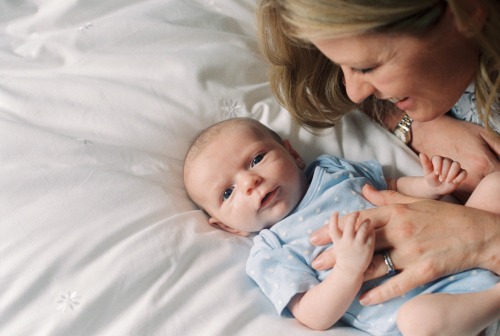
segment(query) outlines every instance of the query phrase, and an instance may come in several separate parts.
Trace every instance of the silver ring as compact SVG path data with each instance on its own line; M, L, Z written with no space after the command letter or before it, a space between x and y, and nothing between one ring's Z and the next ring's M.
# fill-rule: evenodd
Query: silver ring
M390 256L388 251L385 251L383 254L385 265L386 263L387 269L387 274L388 276L392 276L396 274L396 271L394 267L394 264Z

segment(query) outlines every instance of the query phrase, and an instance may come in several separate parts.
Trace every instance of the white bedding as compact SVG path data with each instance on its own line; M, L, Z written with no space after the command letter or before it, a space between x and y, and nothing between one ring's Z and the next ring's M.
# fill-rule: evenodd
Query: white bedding
M192 136L211 123L234 116L247 116L261 120L290 140L307 161L324 152L359 160L375 158L381 161L388 176L421 173L416 157L394 137L358 114L351 114L333 130L321 137L314 136L292 124L287 113L274 101L267 82L265 64L256 51L254 0L67 0L1 0L0 5L0 300L0 335L317 335L291 318L278 318L272 306L245 273L244 268L251 241L208 227L205 215L187 199L181 177L182 161ZM323 335L362 335L354 329L336 326Z

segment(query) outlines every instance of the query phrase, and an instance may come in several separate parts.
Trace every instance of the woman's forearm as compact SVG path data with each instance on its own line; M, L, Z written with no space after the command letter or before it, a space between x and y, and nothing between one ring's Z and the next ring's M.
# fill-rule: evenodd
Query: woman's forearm
M471 225L477 225L480 220L481 224L478 234L482 236L477 240L482 242L479 247L479 250L477 254L478 261L477 262L478 267L490 270L500 275L500 215L481 211L481 215L476 217L471 211L467 213L470 219Z

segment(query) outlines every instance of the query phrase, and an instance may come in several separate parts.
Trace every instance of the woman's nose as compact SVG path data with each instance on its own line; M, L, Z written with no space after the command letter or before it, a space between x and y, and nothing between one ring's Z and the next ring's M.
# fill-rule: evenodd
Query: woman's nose
M349 99L355 103L359 104L375 92L375 87L369 82L362 78L363 74L351 71L344 71L344 82Z

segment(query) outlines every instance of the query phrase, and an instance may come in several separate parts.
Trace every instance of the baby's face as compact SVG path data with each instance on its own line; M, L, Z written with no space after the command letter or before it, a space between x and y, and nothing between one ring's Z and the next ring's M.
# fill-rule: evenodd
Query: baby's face
M307 190L307 181L303 171L304 165L301 159L287 141L282 145L269 135L254 129L246 125L236 124L225 130L214 139L192 163L185 180L186 187L192 199L209 213L211 217L209 221L212 225L233 233L243 235L270 227L290 213L298 204Z

